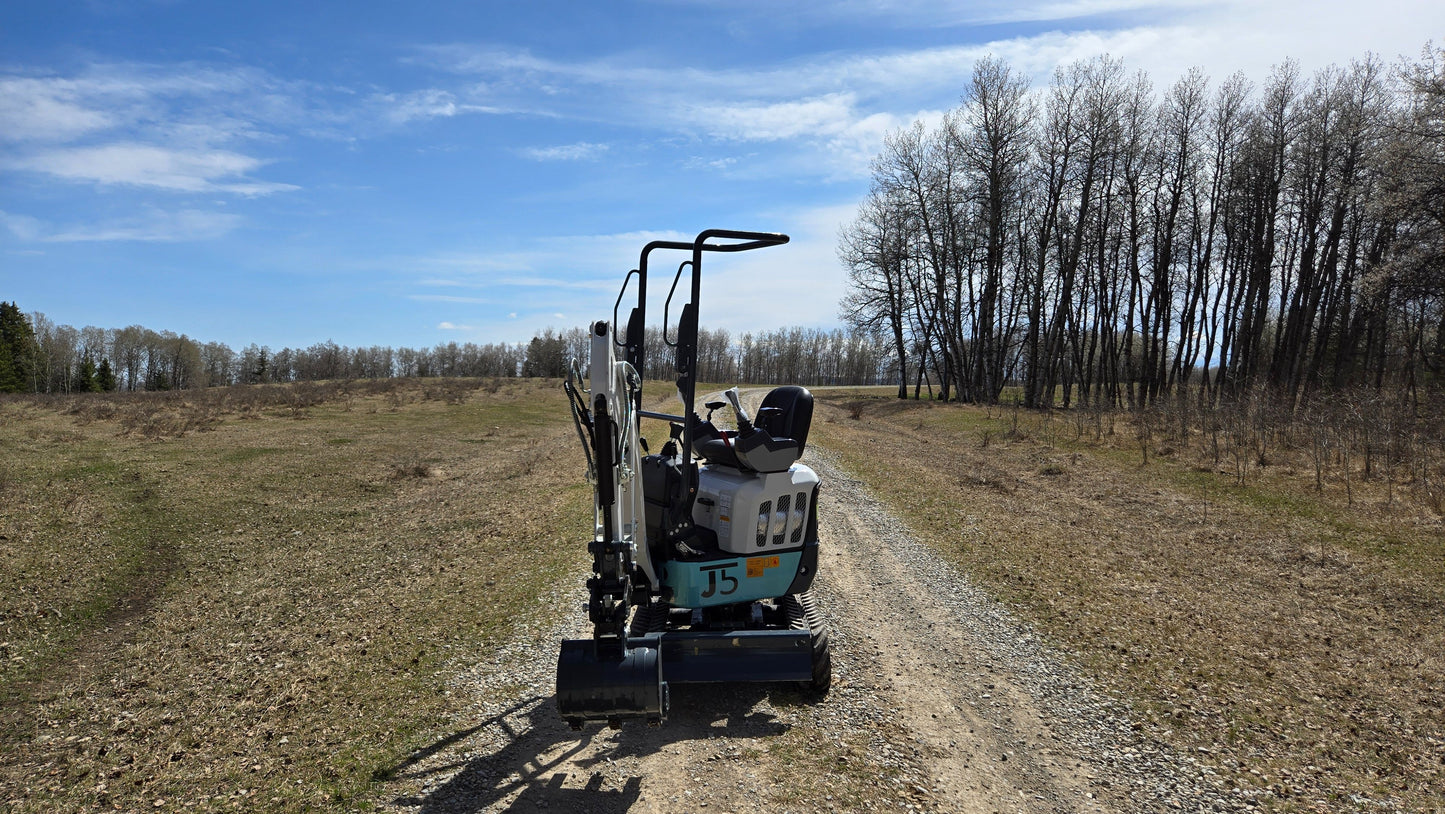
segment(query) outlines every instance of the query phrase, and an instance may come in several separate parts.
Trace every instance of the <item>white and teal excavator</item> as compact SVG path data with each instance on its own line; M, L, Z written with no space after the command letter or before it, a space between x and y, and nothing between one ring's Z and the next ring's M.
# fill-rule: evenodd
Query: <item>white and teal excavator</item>
M735 387L707 405L705 418L696 414L698 307L703 260L708 254L741 252L788 243L787 235L710 229L690 241L654 241L643 247L637 268L626 274L611 320L593 323L587 382L576 364L566 386L595 487L595 532L592 539L593 573L586 583L592 638L561 641L556 696L562 717L576 729L593 721L619 726L628 719L660 724L668 713L670 684L729 682L800 682L815 693L826 693L832 680L827 634L810 590L818 565L817 475L802 462L813 410L812 395L801 386L775 387L764 396L755 416L749 416ZM684 252L664 306L662 342L674 357L682 412L677 415L643 409L641 375L647 354L664 350L645 347L649 260L659 252ZM668 440L652 454L643 435L643 419L665 423ZM636 302L620 332L616 314L635 279ZM673 328L669 318L685 271L690 283ZM734 429L719 429L711 419L722 408L732 411Z

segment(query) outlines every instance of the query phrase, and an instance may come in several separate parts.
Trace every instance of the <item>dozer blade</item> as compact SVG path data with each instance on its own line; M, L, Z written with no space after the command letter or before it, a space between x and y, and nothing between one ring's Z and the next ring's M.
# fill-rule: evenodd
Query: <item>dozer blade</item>
M659 638L655 635L629 640L629 647L621 658L599 657L595 640L563 640L558 660L557 697L561 717L575 729L588 722L605 722L616 728L625 720L644 720L655 725L665 719L668 708L668 688L663 680Z
M740 630L736 631L671 631L661 634L661 669L668 683L680 684L746 682L784 682L809 680L812 675L811 646L808 630Z

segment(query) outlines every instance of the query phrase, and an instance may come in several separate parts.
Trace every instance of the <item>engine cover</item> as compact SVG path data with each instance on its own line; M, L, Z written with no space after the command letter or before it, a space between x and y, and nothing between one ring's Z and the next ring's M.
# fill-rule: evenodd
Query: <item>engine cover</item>
M693 520L696 525L713 530L717 535L719 550L742 555L799 549L807 542L809 519L817 493L819 478L808 466L794 463L786 472L750 473L722 465L704 465L700 467L697 497L693 505Z

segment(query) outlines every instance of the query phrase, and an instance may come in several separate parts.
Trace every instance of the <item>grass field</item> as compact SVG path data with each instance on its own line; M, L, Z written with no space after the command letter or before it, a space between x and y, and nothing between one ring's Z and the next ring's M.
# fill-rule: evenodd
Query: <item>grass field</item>
M14 811L225 809L292 811L369 808L385 790L386 771L451 731L470 700L449 697L446 681L522 625L536 625L558 586L577 591L587 555L590 491L557 382L435 380L239 388L204 392L0 400L0 801ZM1123 417L1096 435L1063 416L900 401L881 393L821 390L811 440L832 449L930 544L1035 625L1103 684L1131 701L1141 727L1266 790L1277 810L1329 810L1351 792L1425 811L1445 805L1445 527L1435 509L1376 479L1314 488L1314 470L1282 449L1245 477L1215 466L1199 443L1145 449Z
M902 401L875 392L820 391L813 438L841 454L845 464L894 505L925 540L1072 653L1090 672L1132 702L1141 719L1161 736L1235 772L1236 782L1268 789L1280 810L1333 810L1349 793L1403 801L1409 811L1445 809L1445 523L1432 505L1412 502L1400 485L1355 478L1348 500L1343 482L1326 483L1319 493L1303 451L1274 450L1272 464L1240 479L1232 469L1216 467L1203 439L1171 449L1161 443L1141 455L1139 436L1122 416L1108 420L1114 431L1087 432L1066 415Z
M53 400L13 399L0 404L0 559L7 563L0 577L0 800L16 811L183 808L301 810L363 806L376 791L373 775L418 747L446 721L452 702L444 691L456 657L471 659L530 617L564 572L583 563L591 506L561 391L555 382L470 382L327 385Z

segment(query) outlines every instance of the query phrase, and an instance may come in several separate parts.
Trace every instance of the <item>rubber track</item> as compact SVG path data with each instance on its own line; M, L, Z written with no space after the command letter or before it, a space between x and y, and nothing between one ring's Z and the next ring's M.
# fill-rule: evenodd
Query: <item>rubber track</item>
M803 593L785 596L780 603L787 616L790 629L809 631L812 651L813 679L805 685L818 694L827 694L831 685L831 653L826 627L811 590Z
M629 629L629 636L640 636L651 633L660 633L665 631L670 609L668 605L661 603L653 603L646 605L640 605L636 607Z

